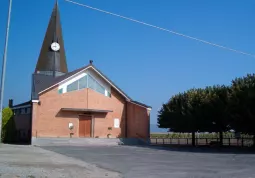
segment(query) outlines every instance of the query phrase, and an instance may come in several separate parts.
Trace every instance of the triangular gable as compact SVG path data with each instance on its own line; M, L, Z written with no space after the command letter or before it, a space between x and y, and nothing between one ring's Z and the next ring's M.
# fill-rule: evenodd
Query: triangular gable
M99 70L93 65L91 64L88 65L83 67L79 69L73 71L62 76L55 78L55 80L49 85L39 92L38 95L42 94L42 93L46 92L51 89L60 84L65 82L69 80L73 77L80 74L89 69L93 69L96 73L112 87L118 91L124 98L131 103L135 104L148 109L151 109L152 107L139 102L133 100L116 85L107 77Z
M92 69L101 77L112 87L115 89L123 96L129 101L131 101L131 98L126 94L119 88L108 78L100 71L97 69L91 64L89 65L84 67L75 71L76 72L71 72L69 75L69 73L63 76L57 78L55 78L59 80L57 80L50 86L39 92L38 94L42 94L43 93L60 84L61 83L65 82L72 78L74 76L80 74L88 69Z

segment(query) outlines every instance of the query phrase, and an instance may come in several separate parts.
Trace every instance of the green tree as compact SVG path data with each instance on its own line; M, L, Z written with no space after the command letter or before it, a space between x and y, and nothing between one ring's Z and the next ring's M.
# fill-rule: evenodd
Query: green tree
M195 145L195 132L220 132L220 139L221 145L223 140L223 131L229 130L229 117L228 112L229 92L229 88L225 86L214 86L212 87L207 87L204 89L191 89L183 93L174 96L170 99L168 103L164 104L159 112L158 117L158 121L159 127L164 128L170 128L174 132L192 132L192 144Z
M7 107L2 110L2 141L5 143L10 143L14 142L15 138L15 134L16 130L14 121L13 117L13 113L11 109L8 107Z
M203 127L203 122L201 115L201 109L203 94L203 90L201 89L191 89L186 92L182 93L180 93L172 97L168 102L169 103L164 104L158 114L158 126L161 128L170 128L171 131L176 132L191 132L192 134L192 145L195 145L195 134L199 129Z
M254 110L255 102L255 74L248 74L246 76L234 79L232 82L231 88L232 92L231 97L231 114L232 120L231 124L234 130L238 132L240 132L254 136L254 144L255 142L255 108Z
M230 120L229 109L230 89L230 88L223 85L222 86L218 85L217 85L210 87L206 87L204 91L205 91L203 106L200 110L204 113L203 116L206 123L204 127L203 126L204 131L211 132L218 132L220 136L220 143L222 146L223 142L223 132L226 131L230 130L230 126L229 122Z

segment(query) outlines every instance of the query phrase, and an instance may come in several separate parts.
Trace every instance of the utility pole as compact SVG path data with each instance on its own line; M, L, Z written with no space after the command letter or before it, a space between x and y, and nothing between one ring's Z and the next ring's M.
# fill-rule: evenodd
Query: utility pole
M9 5L8 16L6 32L5 43L3 59L2 68L2 73L0 87L0 144L2 141L2 114L3 104L4 88L5 77L6 67L7 54L8 44L9 31L11 15L12 1L13 0L9 0Z

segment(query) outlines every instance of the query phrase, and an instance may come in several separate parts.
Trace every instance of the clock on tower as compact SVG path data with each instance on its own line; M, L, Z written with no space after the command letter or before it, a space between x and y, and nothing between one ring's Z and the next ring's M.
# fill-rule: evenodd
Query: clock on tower
M60 50L60 47L59 43L55 42L54 41L51 45L51 49L56 52Z

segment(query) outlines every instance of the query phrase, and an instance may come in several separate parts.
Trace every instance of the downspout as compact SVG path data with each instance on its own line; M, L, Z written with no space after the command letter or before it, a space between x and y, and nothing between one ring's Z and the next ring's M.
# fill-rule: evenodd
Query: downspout
M32 102L34 94L34 74L32 74L32 79L31 84L32 82L31 91L31 98L30 105L31 103L30 114L30 142L29 140L30 144L31 146L32 144L32 138L33 136L32 131L33 127L32 129L33 123L33 102Z
M148 121L149 119L148 128L148 142L146 143L150 144L151 143L150 136L150 126L151 112L151 108L149 108L149 116L147 117L149 117ZM147 109L148 111L148 108Z
M88 108L88 94L89 90L88 85L88 74L87 76L87 83L86 81L87 87L86 85L87 91L87 110Z
M31 104L30 113L30 128L29 126L30 130L30 139L29 137L30 141L29 139L29 144L32 145L32 127L33 113L33 106L32 97L30 103Z
M125 112L126 110L125 115L125 138L129 137L128 136L128 131L127 133L128 125L128 101L126 101L125 106Z

